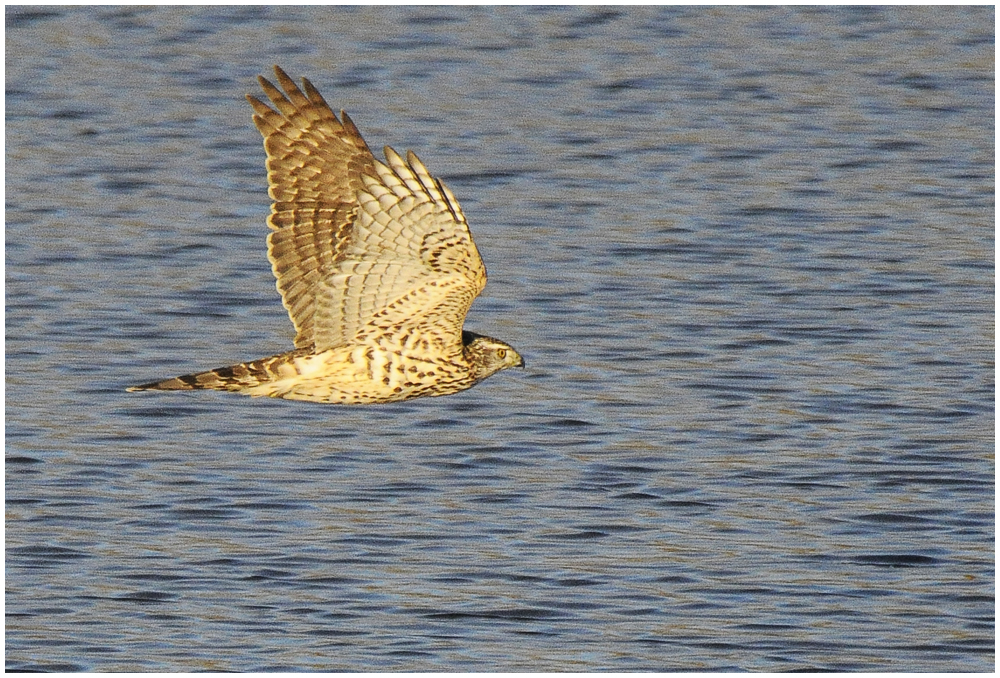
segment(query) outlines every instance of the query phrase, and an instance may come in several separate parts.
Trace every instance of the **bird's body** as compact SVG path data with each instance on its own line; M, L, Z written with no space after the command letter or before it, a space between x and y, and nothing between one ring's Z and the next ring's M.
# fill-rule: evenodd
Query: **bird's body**
M297 332L293 351L233 366L134 387L128 390L217 389L253 395L332 403L379 403L455 393L470 387L499 370L525 364L515 350L503 342L463 330L465 314L486 283L486 272L459 204L442 182L432 177L412 152L405 159L386 146L384 164L376 161L351 119L342 111L339 120L313 86L304 79L304 94L279 67L274 68L283 92L264 79L259 80L275 109L248 95L255 111L254 122L264 137L272 206L268 253L282 298Z
M236 365L135 387L129 390L177 390L208 389L234 391L253 396L266 396L318 402L347 404L392 402L430 395L447 395L469 388L486 376L478 377L464 353L446 362L437 357L424 357L404 347L385 347L357 346L335 348L316 353L301 349ZM501 342L476 336L487 344L506 346Z

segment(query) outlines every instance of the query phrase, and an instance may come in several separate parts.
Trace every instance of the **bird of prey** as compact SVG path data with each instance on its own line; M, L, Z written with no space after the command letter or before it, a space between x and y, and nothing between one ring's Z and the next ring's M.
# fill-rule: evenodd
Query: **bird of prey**
M525 364L518 352L500 340L463 330L464 319L473 301L486 285L486 272L459 203L444 183L432 176L412 151L404 157L385 146L385 163L377 161L352 121L343 110L339 119L313 85L304 77L302 90L279 66L274 68L280 89L261 76L259 82L272 105L248 94L255 125L263 136L272 204L267 248L277 286L295 329L294 350L240 364L132 387L128 391L210 389L315 402L353 404L394 402L424 396L448 395L467 389L500 370Z

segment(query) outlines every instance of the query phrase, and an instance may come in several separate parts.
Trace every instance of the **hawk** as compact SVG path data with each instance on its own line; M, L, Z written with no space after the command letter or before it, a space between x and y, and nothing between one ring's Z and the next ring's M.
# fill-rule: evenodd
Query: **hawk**
M463 330L464 319L473 301L486 285L486 272L459 203L442 181L433 177L412 151L404 158L389 147L384 147L385 163L377 161L346 112L339 119L313 85L304 77L302 90L280 67L274 67L280 89L263 77L257 78L271 105L247 94L254 111L253 121L263 136L272 204L267 248L277 287L295 329L294 350L248 362L129 388L128 391L211 389L305 401L352 404L393 402L424 396L443 396L467 389L500 370L525 364L518 352L500 340Z

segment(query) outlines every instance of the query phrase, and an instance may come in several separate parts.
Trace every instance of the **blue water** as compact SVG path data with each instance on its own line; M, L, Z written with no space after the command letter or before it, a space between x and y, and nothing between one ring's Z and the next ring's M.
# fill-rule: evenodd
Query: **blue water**
M6 8L6 660L8 670L168 671L333 670L457 671L732 670L992 671L994 667L994 8L192 8ZM337 407L209 393L124 393L125 386L285 351L293 335L267 264L264 154L244 97L273 63L313 81L334 107L348 110L373 148L413 149L460 199L491 277L466 326L510 342L529 363L458 395L377 407Z

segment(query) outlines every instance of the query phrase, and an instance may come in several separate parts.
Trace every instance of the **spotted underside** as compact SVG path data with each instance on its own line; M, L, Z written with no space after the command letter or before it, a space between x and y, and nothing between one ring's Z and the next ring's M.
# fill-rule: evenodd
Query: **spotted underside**
M352 121L342 110L339 119L311 83L304 79L302 89L280 68L274 67L280 89L263 78L258 79L271 105L249 95L254 122L264 138L272 208L269 220L268 254L282 299L295 329L294 351L246 363L140 386L134 390L214 389L294 399L346 403L385 402L427 395L444 395L465 389L497 370L524 362L505 343L475 334L463 341L462 325L469 308L486 283L486 272L457 199L440 180L433 178L413 153L402 156L386 146L384 163L376 160Z

